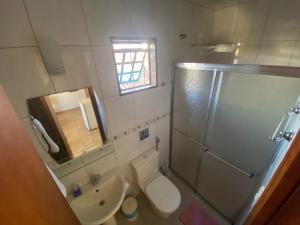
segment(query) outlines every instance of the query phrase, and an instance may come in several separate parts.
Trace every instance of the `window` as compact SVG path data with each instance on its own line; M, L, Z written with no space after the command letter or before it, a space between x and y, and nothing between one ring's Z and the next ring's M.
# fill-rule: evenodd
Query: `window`
M112 44L113 52L115 63L117 78L119 85L120 94L122 95L146 89L158 86L157 85L156 72L156 40L152 38L150 39L128 39L112 38Z

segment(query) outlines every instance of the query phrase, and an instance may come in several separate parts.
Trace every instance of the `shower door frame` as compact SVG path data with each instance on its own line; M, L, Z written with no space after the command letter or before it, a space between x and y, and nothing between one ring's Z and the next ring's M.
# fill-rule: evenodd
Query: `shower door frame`
M230 72L248 75L250 74L270 76L269 75L284 77L289 77L300 78L300 67L277 66L269 65L238 64L218 64L206 63L180 62L172 65L172 80L171 99L170 128L169 151L169 162L170 168L172 163L172 152L173 124L174 102L174 94L175 84L174 86L175 78L175 68L184 69L192 69L206 71L213 71L213 78L210 93L208 107L208 112L205 119L206 120L205 127L207 128L209 120L209 114L211 109L212 99L214 94L215 86L218 82L218 74L222 74L224 72ZM199 172L200 166L203 153L203 151L198 162L198 166L197 175ZM198 175L193 186L191 186L193 190L195 190L198 182ZM241 171L247 174L251 177L253 174L243 170ZM203 142L201 146L202 151L206 150ZM203 140L205 139L207 131L206 128L203 136ZM236 167L235 164L231 166Z
M263 75L271 75L285 77L291 77L300 78L300 67L279 66L267 65L242 64L220 64L204 63L200 63L180 62L182 63L177 63L173 65L173 75L174 73L176 68L187 69L194 69L212 71L216 70L217 71L222 72L221 71L225 72L248 73L253 73Z
M171 170L177 174L177 172L172 169L172 161L173 129L173 117L174 109L175 73L176 68L183 69L192 69L204 71L213 71L213 79L210 92L208 108L208 112L206 116L205 127L207 128L209 122L209 114L211 110L212 101L215 89L218 84L219 74L222 74L224 72L230 72L248 75L250 74L270 76L270 75L282 77L287 77L300 78L300 67L277 66L269 65L261 65L239 64L220 64L202 63L198 63L183 62L179 63L173 64L172 69L172 82L173 86L171 90L171 105L170 124L169 155L169 163ZM197 177L196 177L194 185L189 185L193 190L197 192L197 185L199 177L199 172L204 151L206 150L203 142L201 145L201 154L198 160ZM206 128L203 135L204 141L207 134L207 130ZM250 178L253 174L249 174ZM299 137L300 135L296 136Z
M174 83L175 79L175 70L179 64L174 64L172 67L173 74L172 79L172 83L173 85L171 91L171 99L170 128L169 149L170 154L169 155L169 166L172 170L171 166L172 148L173 126L173 119L174 99L174 91L175 87ZM204 129L205 131L202 136L202 142L205 140L207 127L208 126L210 110L213 98L215 86L217 78L217 69L210 69L208 70L204 69L207 71L213 71L212 77L211 89L209 95L208 105L208 109L205 116L205 124ZM183 178L177 173L176 174L180 177L196 192L199 172L202 158L203 152L202 152L197 163L197 170L196 177L197 177L193 185L190 184ZM197 142L200 146L202 151L204 151L205 147L204 143L201 143L195 140L193 141Z
M300 131L298 131L291 146L289 148L284 158L280 164L277 170L270 181L265 190L253 208L247 216L244 225L268 224L271 220L271 224L277 220L283 219L284 217L292 215L295 216L295 212L293 211L287 210L287 206L290 207L289 202L291 200L295 197L293 194L297 194L296 191L300 186ZM294 201L293 208L300 208L300 203ZM300 218L298 216L297 221L292 221L295 222L300 223Z
M268 76L270 75L284 77L289 77L300 78L300 67L279 66L267 65L240 64L217 64L207 63L179 62L181 63L176 63L172 65L172 81L171 98L170 129L169 152L170 152L169 157L169 161L171 165L172 149L172 135L173 123L174 91L175 87L174 83L175 79L175 68L184 69L191 69L207 71L214 71L213 76L214 76L212 84L212 90L210 91L209 108L210 109L214 88L216 81L218 73L229 72L240 73L240 75L247 74L247 75L251 74ZM206 117L206 128L208 123L208 114ZM203 135L205 137L206 133Z

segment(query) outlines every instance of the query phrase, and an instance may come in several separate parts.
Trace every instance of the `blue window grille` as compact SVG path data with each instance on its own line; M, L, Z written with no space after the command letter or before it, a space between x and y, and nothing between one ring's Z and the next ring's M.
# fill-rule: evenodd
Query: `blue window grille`
M143 70L145 69L144 62L148 53L146 52L148 51L132 51L129 50L120 52L122 51L115 52L116 65L118 78L120 84L136 82L140 81L142 74ZM121 63L120 61L120 56L122 59Z

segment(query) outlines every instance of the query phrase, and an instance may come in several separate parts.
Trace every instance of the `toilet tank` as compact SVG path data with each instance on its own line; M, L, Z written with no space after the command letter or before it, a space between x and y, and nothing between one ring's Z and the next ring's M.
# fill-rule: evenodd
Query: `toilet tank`
M144 191L144 187L148 180L152 178L159 173L159 154L157 150L152 149L140 155L132 160L131 163L134 175L139 187Z

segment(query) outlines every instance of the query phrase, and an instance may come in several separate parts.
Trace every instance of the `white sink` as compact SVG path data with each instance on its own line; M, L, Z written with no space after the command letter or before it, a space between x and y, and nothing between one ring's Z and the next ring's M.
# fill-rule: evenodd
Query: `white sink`
M90 183L82 188L82 195L76 198L70 199L70 205L73 210L82 224L85 225L116 224L116 221L114 215L120 207L124 199L128 186L127 182L119 175L114 175L104 180L97 185L93 186Z

